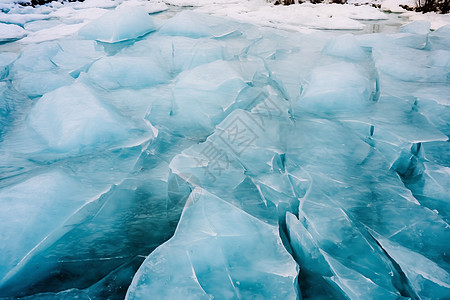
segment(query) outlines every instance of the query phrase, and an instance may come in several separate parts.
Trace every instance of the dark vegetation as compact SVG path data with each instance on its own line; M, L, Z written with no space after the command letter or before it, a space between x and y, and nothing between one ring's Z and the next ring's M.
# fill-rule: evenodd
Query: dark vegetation
M406 5L401 5L401 7L407 10L420 12L424 13L429 12L436 12L440 13L445 14L450 12L450 0L417 0L415 7L411 7ZM30 1L24 1L19 3L20 5L27 6L33 6L43 5L54 1L56 0L32 0ZM295 0L277 0L273 3L276 5L290 5L295 4ZM327 3L346 4L347 0L331 0ZM310 2L314 4L326 2L323 0L310 0ZM82 2L86 0L63 0L70 2ZM304 3L304 0L298 0L297 3ZM375 8L380 6L376 4L372 4Z
M426 13L427 12L438 12L444 14L448 13L450 10L450 0L417 0L417 6L415 9L415 11Z
M295 0L276 0L275 5L288 5L295 4ZM331 0L327 3L345 4L347 3L347 0ZM323 0L310 0L309 2L313 3L311 4L316 4L326 2ZM298 3L303 3L307 1L299 0L298 1Z

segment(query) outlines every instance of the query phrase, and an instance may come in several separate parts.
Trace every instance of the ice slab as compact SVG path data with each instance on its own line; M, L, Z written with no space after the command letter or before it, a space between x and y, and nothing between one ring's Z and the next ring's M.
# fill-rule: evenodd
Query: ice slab
M417 296L421 298L440 299L444 299L450 297L450 274L432 261L417 253L390 241L379 237L376 237L379 242L389 255L397 262L404 272Z
M8 42L20 39L26 36L27 32L21 27L17 25L13 24L8 24L0 23L0 43Z
M206 15L188 11L186 11L178 14L163 24L159 31L160 34L178 36L184 36L193 38L214 37L218 38L233 34L236 30L228 23L230 22L218 18L210 17Z
M0 287L14 274L14 270L26 264L27 259L35 249L51 240L50 234L57 228L62 228L64 224L74 213L91 200L88 192L82 189L82 184L70 176L58 171L52 171L33 177L18 184L1 190L0 194L1 218L2 222L1 226L4 231L2 236L3 242L0 247L2 254L0 262ZM46 187L46 191L42 193L42 186Z
M33 97L41 96L45 94L63 86L71 85L74 80L70 75L64 73L60 74L56 72L47 71L34 73L35 72L27 72L25 71L16 73L15 76L17 79L15 82L15 88L28 96Z
M355 61L366 59L368 55L361 47L358 43L354 36L350 34L344 34L346 35L339 36L328 42L325 46L323 50L326 54L334 56L341 57L345 58L349 60L357 60Z
M429 21L423 20L421 21L416 21L402 26L399 30L400 32L415 33L413 34L425 35L429 33L430 33L430 28L431 24Z
M149 115L149 120L165 126L175 133L181 135L199 138L206 136L214 130L215 125L219 123L226 115L226 110L227 112L236 100L239 94L247 85L239 71L234 68L232 64L222 60L218 60L207 64L202 65L182 73L177 77L175 85L173 89L173 100L162 99L154 103Z
M4 53L0 53L0 80L7 76L9 72L9 65L16 59L18 55L14 53L6 52L2 52Z
M44 95L33 107L28 117L28 124L32 130L36 131L45 142L49 149L58 152L70 152L74 153L84 151L100 145L113 145L127 140L134 129L132 124L122 119L119 115L115 113L93 95L86 86L78 83L67 87L63 87Z
M132 8L127 7L123 8L119 8L112 12L104 15L98 19L87 24L79 30L78 35L87 39L92 39L107 43L115 43L137 38L155 30L156 30L156 26L151 17L144 11L138 8Z
M126 299L146 299L150 295L158 299L177 298L196 299L225 298L246 298L250 297L297 299L296 283L298 267L283 246L276 228L252 217L217 197L200 188L196 188L189 198L174 236L167 242L150 254L136 274L128 291Z
M51 16L40 14L36 14L30 13L32 14L12 14L14 13L8 14L0 13L0 21L1 23L14 24L22 26L26 23L29 22L33 21L49 19L50 17Z
M172 78L164 65L151 58L110 57L105 57L95 62L89 69L88 74L90 81L104 89L133 88L144 88L159 84L166 83Z
M337 64L329 65L318 67L311 72L311 77L309 83L303 92L295 106L296 112L300 113L306 110L318 114L330 114L342 112L357 111L364 111L374 99L376 84L370 80L367 75L360 71L357 66L350 63L339 63ZM342 76L343 72L346 76Z
M432 49L441 49L445 50L449 48L450 46L450 25L445 25L433 32L429 35L430 42Z
M186 70L192 69L198 66L218 60L226 60L234 55L230 52L225 43L221 41L213 39L196 39L179 36L173 37L169 39L163 36L152 36L151 38L140 41L122 51L121 55L126 56L140 57L160 61L164 61L166 66L170 68L170 72L176 74Z

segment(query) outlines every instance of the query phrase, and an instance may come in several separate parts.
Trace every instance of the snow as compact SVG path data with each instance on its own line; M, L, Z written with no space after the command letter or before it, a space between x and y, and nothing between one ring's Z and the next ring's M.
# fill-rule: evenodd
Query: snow
M417 21L424 20L430 22L432 30L436 30L446 25L450 25L450 13L448 14L443 15L434 13L426 13L424 14L411 12L407 12L402 15L406 17L411 21Z
M305 28L312 29L330 29L353 30L360 30L364 28L364 24L357 20L380 20L387 19L386 15L375 8L367 6L362 6L330 4L317 4L315 5L308 3L297 5L284 6L280 5L276 6L265 3L261 3L257 5L253 2L244 2L240 5L231 4L215 5L205 5L197 9L197 11L230 17L240 21L283 29L296 30L300 30Z
M41 33L38 27L33 25L34 34L22 41L27 44L59 39L74 34L80 27L75 25L97 19L110 10L117 7L126 8L137 8L148 13L157 13L168 9L167 4L174 6L191 7L196 11L220 16L229 17L239 21L293 31L306 32L313 30L363 30L367 25L367 21L375 21L386 20L390 17L382 11L398 13L398 22L405 24L411 21L426 20L431 23L431 29L435 30L450 23L450 15L440 15L433 13L421 14L404 10L398 5L405 4L411 6L415 5L413 0L389 0L381 1L381 10L367 5L354 5L354 3L344 5L336 4L314 4L306 3L287 6L270 4L263 0L238 1L234 0L167 0L163 2L159 0L150 1L138 0L123 1L103 0L90 0L82 2L65 3L53 2L35 9L28 7L19 7L9 0L2 0L0 6L3 10L0 14L0 24L16 24L26 28L38 20L58 21L62 22L52 30L43 26ZM18 28L8 28L4 27L2 40L11 40L23 38L27 34Z
M406 5L410 7L414 7L417 5L416 4L415 0L385 0L381 2L381 10L383 11L395 13L403 13L408 11L403 8L399 6L401 5Z

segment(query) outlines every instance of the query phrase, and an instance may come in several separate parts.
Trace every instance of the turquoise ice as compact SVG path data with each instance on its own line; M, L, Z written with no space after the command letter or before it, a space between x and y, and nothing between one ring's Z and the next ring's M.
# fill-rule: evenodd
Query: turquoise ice
M219 299L446 299L450 297L449 223L450 155L450 31L448 26L430 32L429 22L414 22L391 34L358 34L328 31L306 34L265 28L187 10L172 15L149 16L144 10L119 7L80 27L77 33L61 39L23 46L17 54L12 47L0 54L0 297L25 297L29 299ZM56 26L53 19L24 24L25 29Z

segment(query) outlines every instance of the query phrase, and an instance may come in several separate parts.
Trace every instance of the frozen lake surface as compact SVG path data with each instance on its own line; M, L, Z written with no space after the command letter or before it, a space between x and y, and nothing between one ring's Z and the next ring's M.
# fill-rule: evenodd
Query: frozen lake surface
M64 7L16 8L3 3L0 52L0 297L25 297L29 299L323 299L445 299L450 297L450 195L450 25L431 31L427 20L405 24L401 16L365 9L362 21L347 11L331 13L332 22L323 22L324 9L310 20L282 22L282 15L254 21L235 18L236 11L227 10L228 17L207 14L205 9L169 7L162 3L128 1L116 8L112 1L85 2Z

